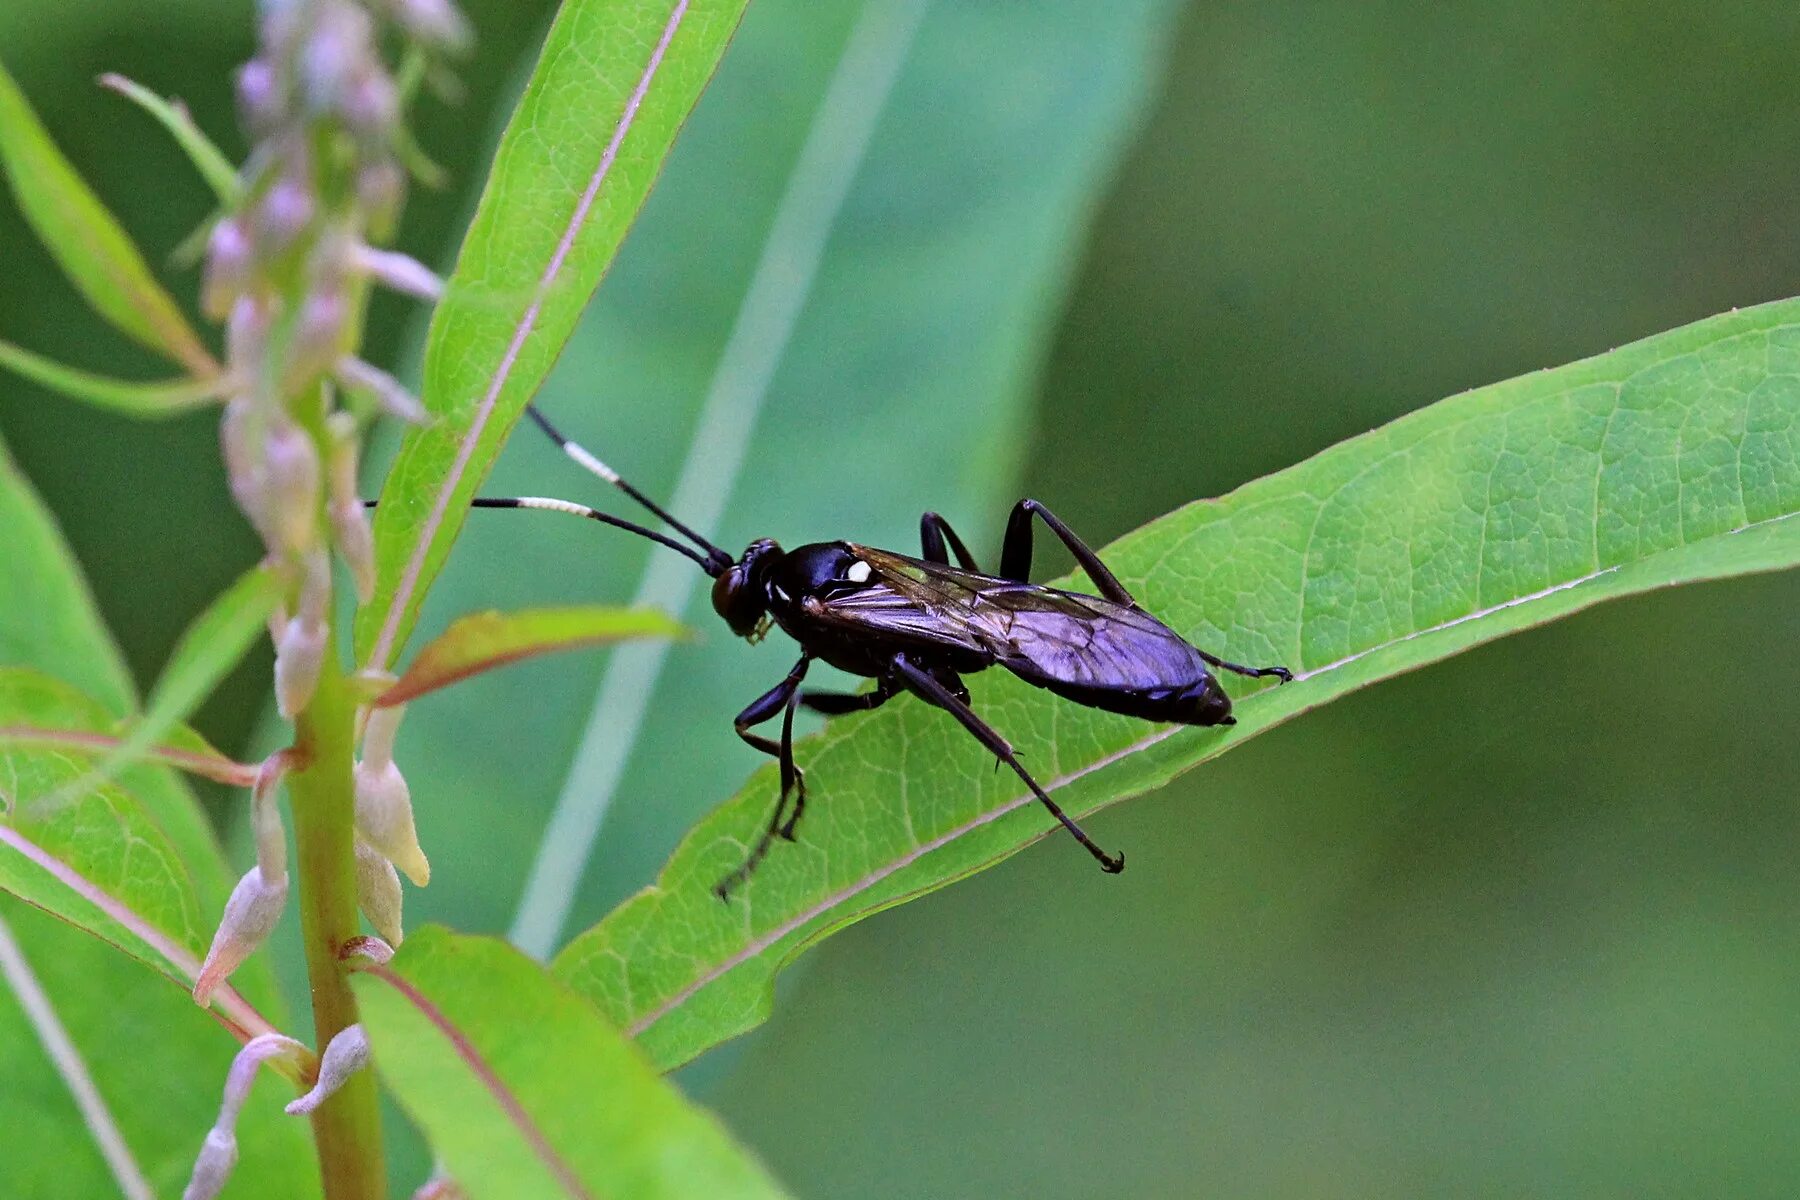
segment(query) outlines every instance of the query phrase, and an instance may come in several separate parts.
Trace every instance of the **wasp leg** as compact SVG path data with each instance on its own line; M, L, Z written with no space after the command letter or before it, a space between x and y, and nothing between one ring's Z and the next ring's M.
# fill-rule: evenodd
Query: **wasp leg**
M1252 678L1275 677L1284 683L1293 681L1293 672L1284 666L1260 667L1252 667L1224 660L1196 647L1196 651L1205 662L1214 667Z
M1066 525L1037 500L1027 498L1019 501L1010 514L1003 542L1001 577L1020 582L1029 582L1033 545L1031 517L1036 514L1064 544L1104 597L1116 603L1135 606L1135 600L1093 551Z
M793 841L795 826L805 807L804 773L794 762L792 747L793 714L799 700L799 686L811 661L810 656L803 656L780 683L744 709L733 722L739 737L753 747L777 758L780 765L780 797L769 823L741 865L715 885L714 892L723 900L728 899L731 890L749 879L768 852L774 838L779 836ZM782 734L779 742L751 732L749 728L772 719L778 711L783 715ZM794 798L792 813L788 812L790 792Z
M855 694L812 691L802 693L801 702L805 707L826 716L835 716L877 708L899 693L899 686L890 679L882 679L873 691Z
M1051 814L1080 842L1108 873L1117 873L1124 868L1124 855L1110 855L1093 842L1083 829L1056 804L1026 770L1007 741L972 710L966 701L932 673L914 664L903 654L895 654L891 660L894 671L909 690L928 702L949 712L980 742L1013 770Z
M922 556L926 561L947 566L951 562L946 550L946 539L958 562L966 570L981 574L981 569L960 538L946 520L934 511L926 511L921 518L921 532Z

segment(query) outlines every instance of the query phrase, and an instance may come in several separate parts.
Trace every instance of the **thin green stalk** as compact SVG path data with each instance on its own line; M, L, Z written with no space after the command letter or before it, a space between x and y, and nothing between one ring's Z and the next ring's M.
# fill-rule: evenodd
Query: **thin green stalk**
M314 698L297 722L298 743L311 752L310 766L289 778L297 853L296 875L317 1045L320 1052L338 1032L360 1020L339 949L360 931L355 888L353 832L354 807L353 772L355 706L338 662L334 628ZM377 1093L372 1071L361 1071L311 1115L327 1200L383 1200L386 1190Z

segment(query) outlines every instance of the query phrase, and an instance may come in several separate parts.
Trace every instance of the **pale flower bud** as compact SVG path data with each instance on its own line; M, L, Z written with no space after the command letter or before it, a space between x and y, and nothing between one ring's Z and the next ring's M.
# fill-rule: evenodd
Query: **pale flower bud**
M363 838L397 867L417 886L427 886L430 874L429 864L418 843L409 790L398 768L391 760L377 765L366 760L358 763L355 772L355 824Z
M284 908L288 890L287 878L272 882L264 881L260 867L252 867L237 884L227 902L224 913L194 987L194 999L202 1006L209 1005L213 993L267 937L277 922Z
M215 1127L208 1131L194 1165L190 1179L182 1194L182 1200L213 1200L221 1194L237 1162L238 1149L234 1131Z
M280 713L286 719L291 720L309 704L321 673L327 640L327 627L300 615L291 619L277 642L274 674L276 696Z
M444 285L441 277L416 259L401 253L382 250L360 243L352 252L352 262L355 268L389 289L435 303L442 298Z
M287 875L287 852L285 832L275 794L278 786L287 769L290 754L286 751L280 751L268 757L260 766L252 792L252 827L256 845L258 866L264 880L285 880Z
M390 947L401 944L403 936L402 913L403 899L401 887L394 865L382 854L358 838L355 845L356 867L356 883L359 907L385 943Z
M310 1114L340 1089L350 1077L367 1066L370 1054L368 1041L361 1025L353 1024L338 1032L328 1044L320 1060L317 1082L309 1092L288 1104L284 1110L290 1115Z
M372 768L391 764L397 732L406 711L406 705L375 708L368 714L364 727L362 746L362 762Z
M209 235L201 296L202 309L214 320L224 320L230 315L233 305L249 282L253 271L252 245L246 230L238 220L228 217L218 221Z
M317 543L320 476L319 456L311 438L296 423L283 419L272 424L265 437L262 457L267 479L265 498L267 520L276 543L270 549L291 554L304 552Z
M345 388L352 391L365 391L372 395L384 413L412 424L425 425L429 420L429 415L418 400L393 376L359 358L347 356L338 361L334 369L335 378Z
M337 547L349 569L358 600L366 605L373 597L376 585L376 564L372 530L360 498L334 502L330 512Z
M219 1115L214 1126L206 1135L189 1181L183 1193L183 1200L212 1200L220 1194L237 1161L238 1151L235 1135L235 1125L260 1065L269 1059L298 1054L304 1050L300 1043L279 1034L269 1033L251 1039L236 1055L228 1072Z
M372 69L361 73L349 83L342 96L340 110L346 126L355 134L379 142L391 136L397 122L400 108L398 94L393 83L384 70Z
M444 49L455 50L465 47L472 37L467 20L450 0L387 0L392 17L408 34L422 42Z
M256 210L256 229L266 254L278 254L289 248L308 228L314 216L315 206L310 185L302 172L296 171L285 175L271 184Z
M227 359L233 365L240 368L248 366L253 370L260 365L266 347L271 315L267 306L251 296L240 296L233 305L226 326L226 341ZM254 379L241 379L234 381L239 389L247 393L255 393L258 381Z
M281 117L281 102L277 73L274 67L266 58L255 58L244 64L237 73L236 92L241 121L252 137L261 138L274 129Z
M227 402L222 416L220 428L221 449L231 493L239 508L258 531L266 537L268 511L266 465L263 460L259 434L264 422L253 401L240 397Z
M429 880L429 865L417 841L409 790L393 759L394 740L404 712L404 706L376 708L368 716L362 748L362 757L355 767L355 822L365 841L387 858L417 886L425 887Z
M370 225L377 237L387 237L397 219L406 191L406 175L398 164L389 159L384 158L363 165L358 171L355 184L357 198L367 211Z
M347 348L351 305L343 288L334 280L316 282L301 304L299 319L291 345L286 377L291 389L298 390L331 369Z
M329 498L328 509L337 548L349 569L358 598L365 604L372 598L376 581L376 566L372 533L358 489L358 439L355 419L347 412L339 411L327 419L327 427L330 438Z
M301 50L299 72L306 104L314 112L324 114L343 111L347 93L357 78L381 66L372 53L370 19L359 7L346 3L324 3L316 5L316 18Z

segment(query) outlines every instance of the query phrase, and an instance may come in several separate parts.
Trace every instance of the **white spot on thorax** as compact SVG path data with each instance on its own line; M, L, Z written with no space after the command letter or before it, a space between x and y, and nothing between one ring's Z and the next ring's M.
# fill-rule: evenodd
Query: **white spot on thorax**
M869 562L859 560L852 563L846 571L845 577L848 581L859 584L865 583L871 578L872 570Z

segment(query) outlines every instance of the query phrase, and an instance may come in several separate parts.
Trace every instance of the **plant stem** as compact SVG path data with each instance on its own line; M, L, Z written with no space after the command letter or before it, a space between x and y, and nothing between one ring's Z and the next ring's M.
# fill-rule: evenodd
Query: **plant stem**
M315 697L297 721L298 743L311 753L308 767L289 778L297 851L297 882L318 1052L322 1054L332 1037L360 1019L339 953L340 946L360 932L355 888L353 834L354 805L353 770L355 708L337 658L335 621ZM311 1120L327 1200L383 1200L386 1189L376 1087L371 1070L354 1075L333 1097L314 1111Z

